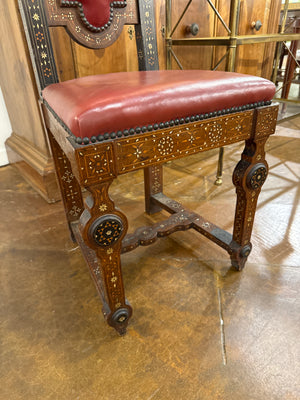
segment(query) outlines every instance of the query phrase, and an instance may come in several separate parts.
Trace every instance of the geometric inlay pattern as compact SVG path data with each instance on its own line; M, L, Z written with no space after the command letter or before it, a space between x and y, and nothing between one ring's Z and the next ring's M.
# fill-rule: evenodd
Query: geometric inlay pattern
M88 184L97 183L109 179L114 175L113 158L114 160L112 145L108 143L102 146L95 147L89 147L80 149L77 153L77 160L79 165L79 169L80 179L83 184L90 183Z
M105 218L102 222L98 222L97 225L92 227L93 233L92 233L94 241L100 246L110 246L117 242L123 230L123 226L120 220L114 216L105 216Z
M248 187L254 190L255 190L261 187L265 181L267 176L267 169L264 164L260 163L256 165L250 170L250 171L247 177L247 183Z
M274 133L277 121L278 108L274 107L267 107L263 109L258 113L256 131L256 137L261 137L270 135L270 132Z

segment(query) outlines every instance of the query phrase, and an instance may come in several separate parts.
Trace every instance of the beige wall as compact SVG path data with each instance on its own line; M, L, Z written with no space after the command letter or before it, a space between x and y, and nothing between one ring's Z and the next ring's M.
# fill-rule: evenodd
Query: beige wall
M10 136L12 132L12 128L11 125L7 111L2 92L1 87L0 88L0 166L2 166L8 164L7 152L6 151L5 144L5 140Z

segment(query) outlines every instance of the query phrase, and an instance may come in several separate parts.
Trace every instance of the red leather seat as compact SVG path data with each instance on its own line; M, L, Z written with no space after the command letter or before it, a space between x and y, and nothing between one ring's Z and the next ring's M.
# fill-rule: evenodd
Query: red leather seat
M118 73L90 76L51 85L45 88L43 92L43 98L46 104L77 139L77 143L87 143L106 140L183 123L254 107L269 104L275 92L275 87L273 83L261 78L242 74L225 72L191 70L179 71L150 71Z

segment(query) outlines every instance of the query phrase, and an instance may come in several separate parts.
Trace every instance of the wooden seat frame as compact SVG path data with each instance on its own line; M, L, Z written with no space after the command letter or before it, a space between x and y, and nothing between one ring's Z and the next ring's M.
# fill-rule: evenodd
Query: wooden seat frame
M48 110L41 99L43 115L49 138L66 215L72 237L80 246L103 304L103 313L108 323L121 334L125 333L132 309L125 296L121 267L121 254L154 242L159 238L180 230L194 229L227 251L235 268L241 271L251 250L250 240L258 196L268 173L264 147L269 135L275 132L278 106L256 104L251 108L228 110L224 113L205 115L203 119L192 118L174 126L163 126L152 132L144 132L119 139L80 145L67 131L54 113ZM68 31L75 39L88 47L96 48L109 46L107 37L114 41L120 32L123 24L141 22L135 26L140 70L158 70L157 49L154 22L154 13L151 1L140 0L138 5L129 0L126 11L119 7L114 25L105 26L104 32L95 32L95 27L83 26L76 28L81 21L73 2L66 2L59 10L59 0L19 0L19 4L33 63L38 87L40 91L49 84L58 82L49 34L48 25L66 25ZM245 148L232 176L237 196L233 234L228 233L195 213L187 210L179 203L163 195L162 166L164 162L245 140ZM108 193L110 186L116 176L144 168L145 202L146 213L152 214L163 209L172 214L168 219L152 226L139 228L132 234L127 234L128 223L126 217L115 205ZM136 151L137 145L148 157L139 158ZM82 187L90 193L84 204L82 196ZM47 64L42 54L41 45L47 52ZM135 18L137 5L139 10L139 18ZM157 147L154 143L161 143L161 148Z

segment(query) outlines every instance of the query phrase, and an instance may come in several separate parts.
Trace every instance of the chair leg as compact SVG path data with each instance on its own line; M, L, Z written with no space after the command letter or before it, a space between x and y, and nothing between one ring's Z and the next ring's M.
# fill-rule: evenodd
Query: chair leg
M237 200L236 205L235 217L233 235L233 241L231 244L232 251L231 256L232 266L239 270L243 268L252 248L251 242L250 242L256 208L259 193L268 173L268 166L265 157L264 147L267 137L265 137L258 141L250 140L246 141L246 145L242 155L242 159L237 165L233 174L233 182L236 187Z
M54 138L50 131L48 131L48 135L55 166L57 179L59 184L60 189L65 210L66 217L68 222L72 240L75 242L75 239L71 227L71 223L79 220L79 218L84 208L81 189L80 186L72 172L71 164L65 154L60 147Z
M109 198L108 191L111 181L104 183L87 187L87 189L92 195L86 199L86 207L80 219L79 229L86 245L93 249L98 258L98 262L95 268L95 258L89 265L90 270L103 302L103 313L109 325L115 328L120 335L125 334L129 319L132 313L132 309L125 297L120 258L122 246L122 240L126 233L128 227L127 218L120 211L115 209L113 201Z
M144 177L145 199L145 209L148 214L153 214L160 211L162 209L158 205L153 203L151 196L163 192L163 165L158 165L144 168Z

